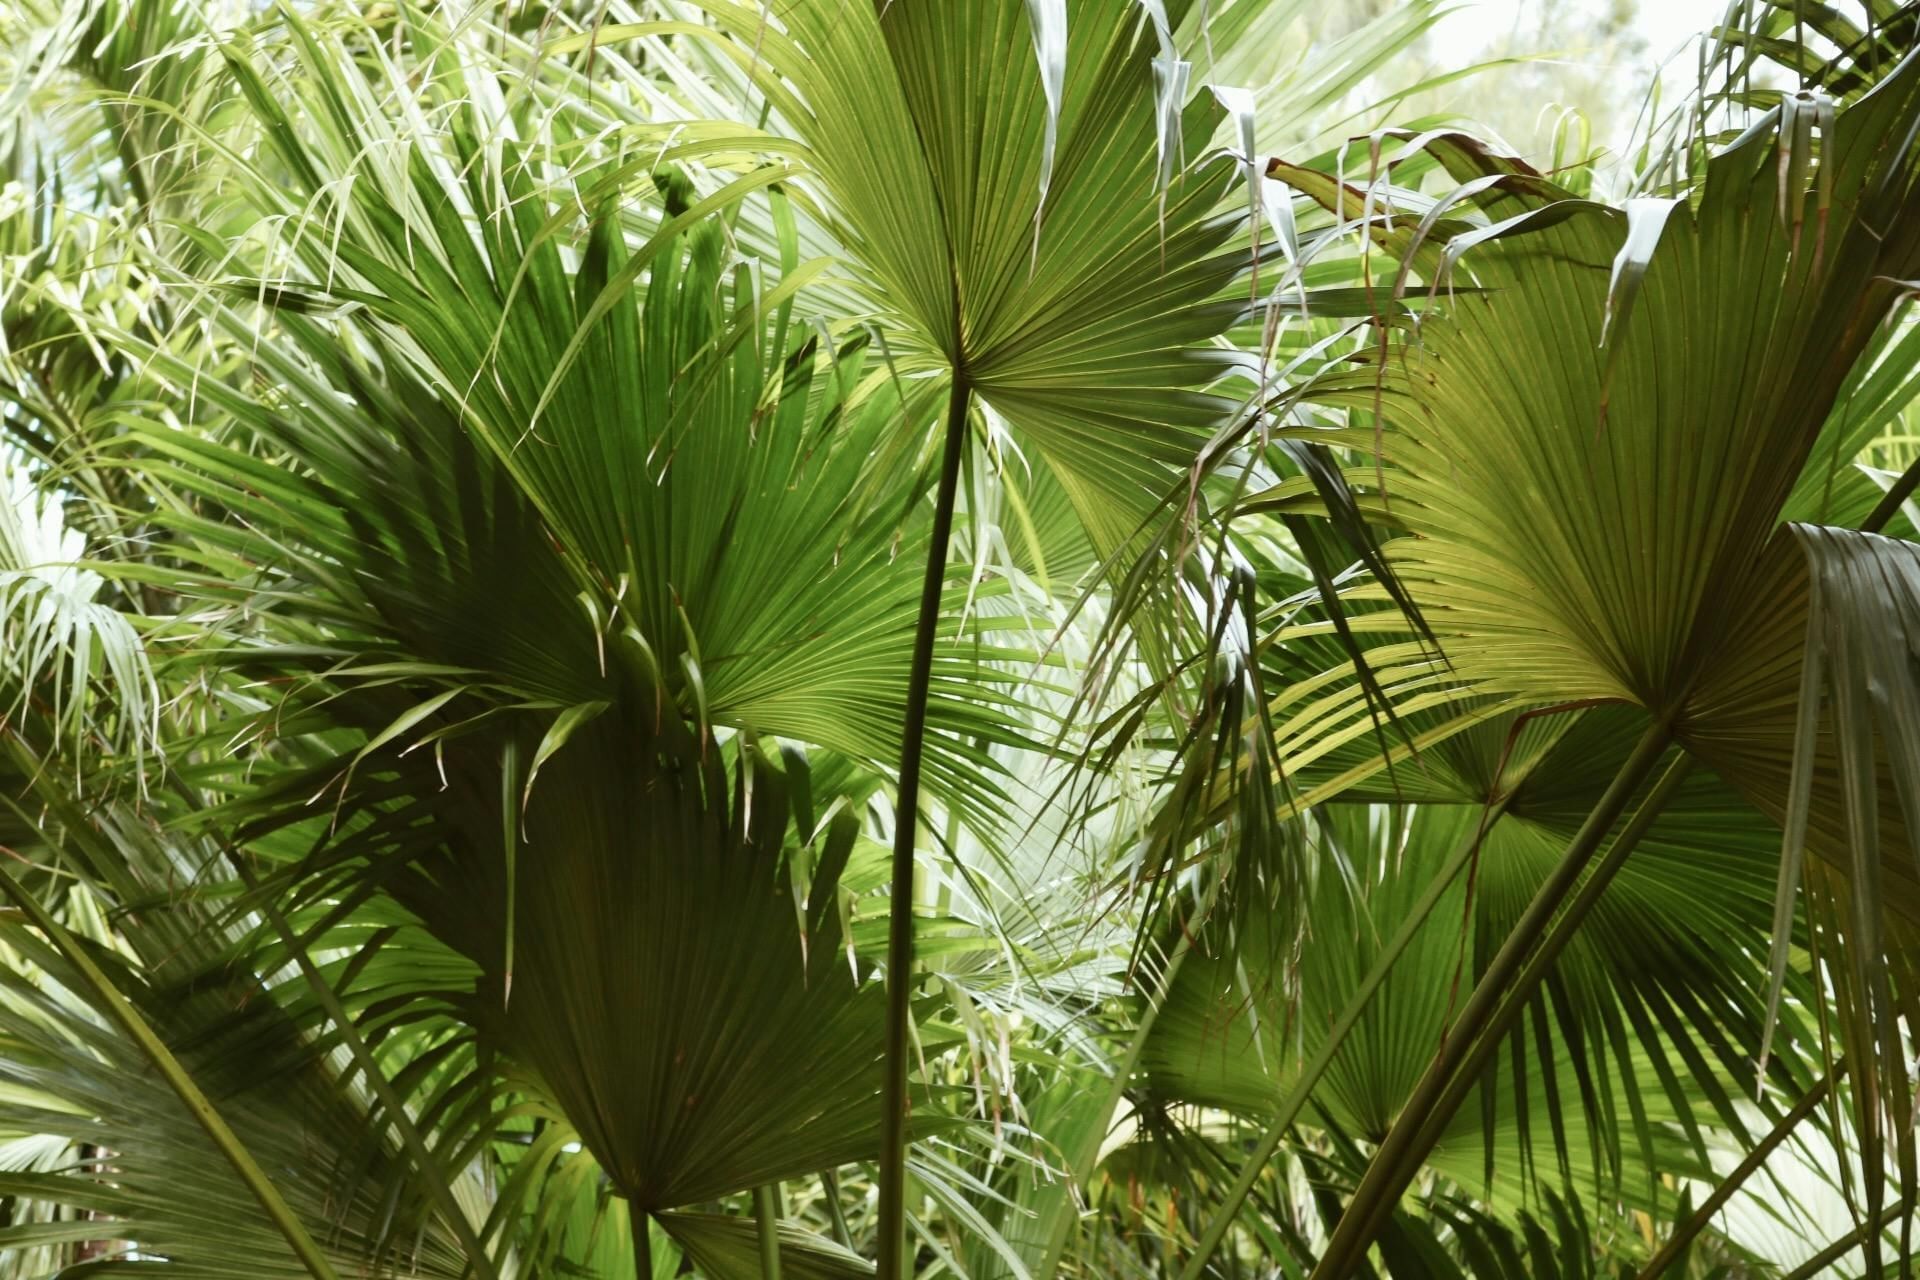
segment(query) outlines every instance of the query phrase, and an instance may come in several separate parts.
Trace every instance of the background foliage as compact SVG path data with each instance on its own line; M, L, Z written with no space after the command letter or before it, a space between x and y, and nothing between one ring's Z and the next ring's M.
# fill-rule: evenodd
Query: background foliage
M1508 153L1518 85L1553 82L1554 66L1418 69L1439 4L1358 5L1332 16L1291 0L681 0L453 5L0 4L6 106L0 256L0 1275L631 1277L1427 1277L1908 1275L1919 1178L1912 1079L1920 961L1920 582L1913 403L1920 388L1920 7L1735 0L1697 46L1691 95L1646 101L1624 155L1566 116L1529 158ZM1480 121L1425 113L1474 84L1510 86ZM1640 99L1567 83L1629 117Z

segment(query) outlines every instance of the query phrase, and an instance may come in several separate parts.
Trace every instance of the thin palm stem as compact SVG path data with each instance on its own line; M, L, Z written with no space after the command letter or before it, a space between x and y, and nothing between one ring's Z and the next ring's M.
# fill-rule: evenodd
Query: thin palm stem
M881 1149L878 1164L878 1219L876 1243L877 1280L899 1280L904 1271L907 1122L910 1103L908 1089L914 950L913 891L919 792L933 651L946 573L946 562L970 401L970 387L963 371L954 371L945 423L944 447L903 722L892 867L886 980L887 1003Z
M1526 1009L1537 989L1623 864L1692 771L1695 759L1684 755L1674 761L1609 848L1607 855L1580 886L1579 890L1504 994L1504 999L1466 1050L1439 1100L1427 1112L1402 1167L1399 1187L1402 1192L1445 1132L1448 1123L1478 1083L1481 1073ZM1368 1237L1383 1228L1392 1206L1375 1207Z
M819 1176L833 1236L837 1243L850 1250L854 1247L853 1240L841 1201L840 1186L836 1171L824 1169Z
M4 892L80 974L98 1002L139 1047L235 1171L314 1280L338 1280L337 1274L304 1226L255 1159L155 1031L79 944L13 876L0 866L0 891Z
M636 1202L629 1200L629 1221L635 1280L653 1280L650 1222L648 1212Z
M1893 483L1861 526L1864 531L1876 532L1883 528L1900 510L1905 501L1920 487L1920 459L1916 459Z
M1826 1098L1834 1082L1844 1074L1846 1066L1842 1063L1812 1086L1775 1126L1719 1184L1708 1198L1688 1220L1678 1228L1640 1272L1636 1280L1658 1280L1752 1174L1762 1166L1770 1155Z
M1826 1269L1884 1229L1888 1221L1896 1216L1910 1212L1916 1203L1916 1193L1910 1192L1898 1202L1869 1215L1867 1221L1840 1237L1800 1266L1784 1276L1781 1280L1809 1280L1824 1273Z
M1326 1038L1281 1105L1275 1117L1245 1161L1202 1232L1179 1280L1197 1280L1224 1238L1244 1202L1286 1136L1307 1099L1406 948L1422 928L1441 898L1480 848L1489 830L1504 814L1509 800L1505 796L1488 805L1475 832L1460 846L1434 878L1360 984Z
M287 948L318 1003L339 1032L341 1040L377 1098L420 1174L425 1178L437 1207L468 1255L468 1273L476 1273L484 1280L493 1280L498 1275L483 1244L453 1195L451 1180L413 1122L399 1094L383 1070L334 989L314 965L305 946L270 896L258 893L258 882L241 854L229 848L227 857L250 892L256 894L260 911Z
M756 1222L761 1266L762 1280L780 1280L781 1263L778 1227L781 1217L779 1183L762 1184L755 1191Z
M1425 1123L1435 1112L1480 1032L1491 1021L1511 983L1638 788L1652 772L1672 739L1665 721L1649 726L1477 982L1443 1045L1405 1103L1391 1130L1376 1152L1313 1273L1314 1280L1327 1280L1352 1274L1371 1242L1379 1221L1389 1214L1417 1169L1422 1152L1416 1150Z

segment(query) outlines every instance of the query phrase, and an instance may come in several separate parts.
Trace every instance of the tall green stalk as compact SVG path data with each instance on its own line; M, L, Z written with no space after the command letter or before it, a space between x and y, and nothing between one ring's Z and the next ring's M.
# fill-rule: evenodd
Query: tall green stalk
M1916 1194L1910 1191L1897 1203L1868 1214L1865 1222L1837 1239L1810 1259L1784 1276L1781 1280L1811 1280L1826 1273L1827 1269L1856 1248L1885 1229L1890 1220L1899 1215L1911 1212L1916 1203Z
M497 1274L483 1244L453 1196L451 1178L425 1142L393 1084L389 1080L336 993L320 973L278 906L266 895L258 894L258 884L243 856L229 848L227 857L250 892L257 895L259 909L287 948L318 1003L339 1032L342 1041L380 1103L418 1171L428 1181L434 1201L469 1258L466 1274L476 1274L483 1280L496 1280Z
M762 1280L780 1280L781 1262L778 1228L782 1216L779 1183L762 1184L755 1189L755 1209Z
M1770 1155L1826 1098L1834 1082L1844 1074L1845 1067L1843 1063L1812 1086L1775 1126L1719 1184L1711 1195L1685 1223L1680 1225L1668 1240L1638 1274L1637 1280L1658 1280L1750 1176L1762 1166Z
M101 1006L141 1049L248 1188L298 1258L315 1280L338 1280L338 1276L307 1230L253 1157L154 1030L79 944L4 867L0 867L0 891L4 892L77 970Z
M1920 459L1916 459L1893 483L1861 526L1864 531L1876 532L1883 528L1901 508L1904 503L1920 486Z
M841 1200L840 1185L835 1170L824 1170L819 1174L823 1200L829 1216L832 1235L836 1242L850 1251L855 1247Z
M1279 1107L1276 1116L1244 1163L1200 1235L1179 1280L1198 1280L1236 1218L1243 1203L1273 1157L1303 1105L1382 984L1447 890L1479 849L1492 826L1503 816L1510 798L1502 797L1488 806L1476 831L1460 846L1423 893L1402 925L1376 960L1318 1050Z
M649 1215L645 1209L629 1199L629 1215L631 1243L636 1280L653 1280Z
M881 1150L879 1154L876 1251L877 1280L899 1280L905 1273L905 1196L911 1015L914 951L914 857L924 742L934 643L946 573L946 561L970 401L970 385L963 370L955 368L945 423L945 441L904 714L892 866L886 982L887 1004Z
M1579 891L1554 922L1551 930L1528 959L1525 968L1507 985L1495 1011L1470 1042L1461 1040L1463 1050L1438 1101L1428 1108L1396 1172L1397 1190L1387 1199L1374 1205L1364 1238L1370 1239L1383 1229L1395 1203L1444 1134L1448 1123L1478 1084L1483 1071L1525 1011L1534 994L1625 861L1690 774L1695 762L1691 756L1681 756L1673 762L1608 850L1607 855L1579 887Z
M1424 1152L1416 1150L1424 1126L1434 1117L1459 1068L1498 1009L1511 983L1636 791L1650 775L1671 742L1670 725L1660 720L1646 730L1482 975L1449 1030L1448 1039L1414 1089L1368 1167L1313 1272L1313 1280L1343 1280L1355 1270L1372 1241L1378 1223L1393 1210Z
M1479 1072L1584 919L1694 765L1690 756L1676 760L1558 920L1556 910L1640 781L1646 777L1670 740L1670 729L1657 723L1644 735L1608 789L1475 988L1448 1046L1425 1073L1372 1162L1313 1273L1316 1280L1342 1276L1357 1264L1477 1078ZM1905 472L1860 527L1872 533L1884 527L1920 483L1920 462ZM1550 923L1552 931L1529 961L1526 954ZM1524 959L1525 969L1507 983Z
M1178 974L1191 951L1198 928L1181 928L1181 935L1161 975L1157 996L1149 1001L1120 1061L1115 1066L1099 1111L1077 1148L1067 1153L1066 1169L1069 1178L1089 1179L1112 1120ZM1059 1272L1073 1219L1071 1212L1054 1213L1042 1265L1032 1273L1047 1278ZM1191 919L1197 922L1207 919L1223 883L1216 877L1206 890ZM1058 1190L1063 1199L1071 1200L1071 1187L1062 1183Z

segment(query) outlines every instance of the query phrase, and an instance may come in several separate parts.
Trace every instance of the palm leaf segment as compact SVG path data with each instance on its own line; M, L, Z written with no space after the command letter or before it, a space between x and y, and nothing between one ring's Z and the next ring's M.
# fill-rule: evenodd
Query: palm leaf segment
M214 1107L273 1176L276 1187L339 1274L402 1262L448 1280L468 1272L459 1237L430 1203L426 1171L412 1167L327 1053L330 1042L314 1040L298 1007L247 965L254 943L224 919L224 905L180 890L212 850L196 841L173 839L130 805L74 796L68 759L34 749L57 740L53 725L30 715L14 721L0 759L7 794L0 831L11 851L35 865L36 895L59 903L66 929L192 1075ZM89 989L73 958L9 914L4 936L9 963L0 975L0 1129L7 1139L4 1182L17 1207L0 1237L11 1262L45 1261L45 1275L87 1256L96 1267L161 1267L171 1276L312 1275L146 1055L83 996ZM483 1202L479 1178L461 1175L450 1189L473 1218ZM20 1156L50 1142L52 1152L21 1166ZM120 1258L136 1241L142 1262Z
M807 145L806 165L826 197L824 215L862 274L875 311L906 350L920 349L956 371L1018 430L1060 480L1103 555L1116 552L1167 497L1234 404L1203 389L1232 368L1235 358L1205 345L1245 309L1224 291L1247 266L1245 206L1228 204L1238 168L1207 151L1223 113L1210 97L1188 98L1186 64L1177 54L1189 6L1070 0L873 4L860 0L815 0L784 8L776 25L761 11L712 0L700 6L770 70L758 78L777 113L773 127L790 130Z
M1258 917L1232 953L1188 958L1158 1014L1142 1057L1147 1098L1204 1105L1264 1119L1277 1111L1375 963L1428 887L1465 847L1474 850L1319 1079L1299 1123L1377 1142L1399 1112L1474 976L1507 933L1641 726L1642 716L1624 707L1513 723L1511 715L1450 739L1403 775L1424 793L1417 808L1375 809L1363 789L1321 809L1306 937L1283 944L1272 918ZM1749 1128L1734 1100L1751 1085L1750 1045L1759 1043L1767 1017L1762 964L1751 951L1726 947L1727 937L1763 938L1772 920L1771 869L1778 843L1767 823L1717 779L1699 774L1684 787L1623 869L1483 1077L1478 1104L1457 1114L1426 1163L1511 1223L1539 1189L1622 1197L1656 1213L1664 1190L1644 1169L1697 1177L1710 1168L1705 1112L1736 1134ZM1799 1054L1781 1054L1772 1068L1790 1096L1807 1087ZM1794 1020L1781 1043L1808 1050L1808 1029Z
M1800 533L1816 573L1780 524L1805 498L1827 432L1846 425L1835 409L1920 260L1914 123L1920 119L1920 58L1910 57L1844 110L1796 97L1704 163L1701 182L1672 199L1634 201L1625 212L1571 199L1537 176L1438 139L1421 138L1464 184L1454 201L1479 204L1486 221L1381 213L1369 230L1445 301L1406 348L1314 389L1335 402L1381 413L1384 488L1370 499L1389 521L1413 535L1390 543L1389 558L1437 631L1460 694L1543 706L1612 701L1641 707L1757 806L1790 822L1789 869L1799 831L1850 884L1830 889L1829 926L1847 954L1845 1038L1892 1067L1899 1055L1883 1039L1906 983L1887 984L1917 907L1910 843L1872 793L1911 800L1885 769L1873 785L1875 721L1892 760L1905 760L1908 717L1890 703L1868 711L1867 636L1910 637L1874 660L1894 664L1912 643L1902 607L1906 552L1819 530ZM1892 613L1870 621L1855 602L1833 675L1854 702L1837 734L1849 766L1815 732L1819 671L1800 681L1809 636L1840 625L1832 596L1843 580L1852 596L1879 589ZM1276 168L1347 218L1364 218L1365 195L1298 170ZM1789 913L1774 922L1776 983L1791 939ZM1861 1122L1869 1162L1879 1160L1873 1104ZM1810 581L1825 583L1827 613L1815 606ZM1446 298L1446 289L1469 278L1476 291ZM1432 677L1405 686L1431 699Z
M1734 647L1729 629L1761 587L1771 539L1840 389L1892 304L1919 245L1907 225L1914 158L1902 137L1915 116L1920 66L1911 60L1872 96L1838 114L1822 143L1817 182L1806 178L1807 141L1763 127L1711 159L1693 197L1615 209L1551 198L1538 178L1507 178L1489 207L1495 226L1451 247L1455 278L1468 272L1486 291L1459 298L1420 332L1419 347L1341 384L1361 404L1380 391L1389 425L1387 509L1417 537L1394 543L1394 562L1461 640L1447 654L1460 675L1480 690L1518 694L1541 703L1592 699L1630 702L1694 725L1708 701L1695 692Z
M411 162L348 190L328 175L389 123L372 109L365 48L286 18L302 56L330 73L274 85L237 49L228 60L297 186L342 228L334 241L306 240L279 280L241 290L280 304L280 328L255 354L283 394L270 404L224 382L203 392L244 428L248 450L157 430L140 441L178 460L168 476L257 533L184 512L171 517L213 578L244 556L266 624L215 656L293 690L259 712L257 729L290 735L283 778L213 816L259 841L278 829L306 838L313 893L390 896L481 974L456 1008L560 1108L630 1202L655 1211L834 1166L876 1149L880 1005L863 967L848 975L839 875L855 845L853 819L761 736L775 734L879 763L895 752L917 575L909 548L926 537L910 477L884 511L845 512L879 434L908 409L892 379L862 377L865 343L825 343L791 320L791 290L766 292L728 261L720 211L781 175L775 170L704 199L675 176L613 165L561 196L533 185L529 163L461 98L449 121L389 139ZM937 667L935 783L990 826L995 792L979 746L1010 735L972 670L988 645ZM615 204L630 186L661 194L630 243ZM185 384L193 370L151 349L155 369ZM803 1096L789 1088L795 1059L821 1076ZM249 193L276 217L276 187L264 177ZM209 304L217 321L244 329L254 317ZM298 461L292 469L257 461L250 448Z
M1913 124L1920 111L1920 63L1910 57L1860 100L1833 114L1792 103L1706 162L1703 182L1684 197L1617 210L1562 198L1536 176L1502 171L1454 149L1444 155L1493 222L1458 226L1445 253L1406 221L1380 234L1445 290L1447 266L1485 286L1424 323L1415 347L1322 387L1334 401L1384 411L1387 516L1415 536L1390 543L1390 558L1438 629L1459 691L1542 705L1611 700L1642 706L1763 811L1782 818L1796 747L1811 744L1796 721L1811 599L1804 559L1780 526L1822 482L1825 433L1847 429L1833 407L1920 259ZM1837 769L1811 772L1809 843L1842 866L1852 862ZM1911 858L1897 856L1903 837L1885 830L1881 902L1911 919L1920 908ZM1359 196L1327 185L1314 193L1349 212ZM1406 686L1430 697L1433 677Z

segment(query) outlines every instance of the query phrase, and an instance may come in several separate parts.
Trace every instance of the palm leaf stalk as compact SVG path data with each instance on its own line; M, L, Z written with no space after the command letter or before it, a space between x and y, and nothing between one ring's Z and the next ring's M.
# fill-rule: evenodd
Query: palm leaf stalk
M278 936L384 1110L408 1154L423 1175L438 1208L468 1256L469 1272L485 1280L497 1280L497 1271L483 1243L453 1196L453 1183L441 1161L427 1145L398 1092L335 991L314 964L308 950L270 894L260 894L258 880L239 851L227 849L228 860L254 898L254 903Z
M762 1280L780 1280L781 1268L778 1226L782 1216L780 1205L781 1195L779 1183L768 1183L755 1189L755 1205Z
M837 1173L831 1170L823 1170L819 1177L824 1205L828 1215L832 1237L837 1244L850 1251L855 1247L841 1198L841 1187Z
M1069 1170L1090 1170L1096 1163L1098 1152L1163 1009L1171 998L1176 978L1194 949L1196 929L1182 925L1179 939L1160 974L1157 993L1129 1037L1125 1051L1113 1066L1099 1108L1080 1132L1080 1145L1070 1153ZM1073 1217L1062 1207L1051 1216L1045 1251L1037 1275L1054 1275L1063 1262ZM1217 876L1209 883L1196 906L1192 919L1201 922L1209 917L1223 890L1223 880ZM1061 1202L1070 1203L1069 1190L1063 1186L1056 1190Z
M1404 1179L1392 1194L1395 1202L1418 1171L1420 1164L1442 1137L1447 1122L1479 1081L1483 1069L1524 1012L1532 996L1622 865L1691 772L1694 758L1683 755L1676 758L1609 849L1607 856L1581 884L1578 894L1555 919L1553 915L1557 902L1544 907L1552 928L1505 991L1489 989L1489 999L1501 1002L1477 1036L1455 1040L1463 1049L1442 1092L1430 1108L1417 1112L1410 1103L1401 1119L1419 1124L1411 1146L1399 1158ZM1386 1215L1376 1208L1368 1233L1377 1230ZM1533 919L1531 905L1526 923Z
M1920 460L1916 460L1913 464L1909 465L1888 489L1860 528L1872 532L1880 531L1899 513L1902 506L1920 486Z
M1919 1198L1910 1190L1900 1201L1869 1213L1861 1224L1838 1238L1805 1262L1783 1276L1781 1280L1809 1280L1825 1274L1827 1269L1863 1243L1877 1239L1879 1235L1894 1219L1910 1212ZM1867 1275L1881 1275L1880 1271L1872 1270Z
M1361 983L1315 1056L1308 1062L1269 1125L1243 1163L1208 1222L1180 1274L1180 1280L1199 1280L1258 1180L1263 1175L1314 1090L1372 1000L1454 881L1476 856L1489 829L1503 816L1508 800L1504 796L1489 803L1473 835L1463 841L1432 881Z
M1637 1280L1658 1280L1685 1252L1692 1242L1736 1193L1750 1176L1761 1168L1775 1149L1795 1132L1801 1122L1818 1108L1845 1073L1843 1062L1815 1083L1776 1124L1722 1180L1712 1193L1686 1221L1678 1227L1638 1274Z
M314 1280L338 1280L338 1276L314 1240L251 1153L163 1041L80 944L10 872L0 866L0 891L13 900L30 922L76 967L100 1005L139 1047L236 1172Z
M1503 1027L1495 1019L1508 992L1514 997L1505 1007L1509 1019L1525 1007L1530 990L1516 981L1535 943L1546 934L1560 908L1612 828L1672 744L1670 726L1657 721L1646 729L1606 790L1475 985L1441 1049L1408 1099L1346 1208L1313 1273L1314 1277L1343 1277L1350 1273L1371 1243L1382 1218L1391 1213L1433 1143L1420 1141L1452 1115L1456 1080L1476 1081L1462 1069L1481 1045L1496 1047ZM1671 768L1615 847L1623 858L1628 836L1642 833L1671 793L1681 771ZM1548 965L1528 970L1536 985Z
M651 1251L651 1235L650 1216L645 1207L635 1201L628 1200L632 1258L636 1280L652 1280L653 1274Z
M879 1215L877 1257L880 1280L894 1280L901 1275L905 1248L905 1203L908 1130L914 940L914 854L927 708L935 638L939 620L959 472L964 449L970 390L963 369L954 369L944 425L944 444L904 716L891 870L886 983L887 996L882 1138L878 1172Z

